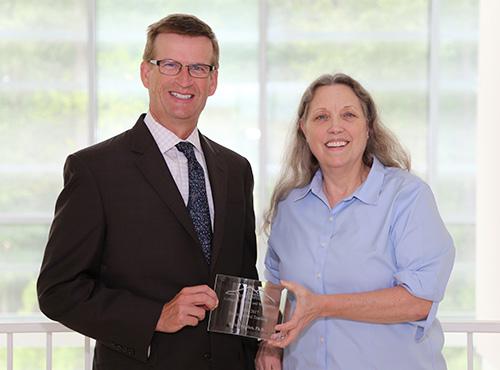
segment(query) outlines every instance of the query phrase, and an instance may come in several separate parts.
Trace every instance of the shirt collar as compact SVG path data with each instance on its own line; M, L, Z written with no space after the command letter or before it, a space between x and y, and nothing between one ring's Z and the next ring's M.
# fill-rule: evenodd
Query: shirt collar
M372 165L369 173L366 179L362 185L354 192L352 196L357 198L365 203L370 204L376 204L380 195L384 179L385 173L385 167L374 155Z
M305 197L309 192L313 192L315 194L320 194L322 185L322 174L320 169L318 169L313 176L313 177L309 184L302 188L298 189L295 195L294 200L297 201Z
M346 200L355 197L365 203L370 204L376 204L380 194L383 183L385 172L385 166L375 157L373 157L373 162L368 175L364 183L348 198ZM314 175L310 183L304 187L297 190L294 200L297 201L305 197L310 192L318 196L322 193L322 185L323 181L321 169L318 169Z
M180 138L167 128L156 121L153 117L149 111L148 112L143 120L151 133L159 148L161 153L165 153L175 147L176 144L182 141L186 141L191 143L198 151L202 153L201 144L197 128L194 129L188 137L184 140Z

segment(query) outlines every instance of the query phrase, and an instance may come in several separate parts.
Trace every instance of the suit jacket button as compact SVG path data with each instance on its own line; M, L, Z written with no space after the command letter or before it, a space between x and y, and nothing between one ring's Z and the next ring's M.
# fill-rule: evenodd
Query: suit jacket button
M207 360L211 359L211 353L204 353L202 357Z

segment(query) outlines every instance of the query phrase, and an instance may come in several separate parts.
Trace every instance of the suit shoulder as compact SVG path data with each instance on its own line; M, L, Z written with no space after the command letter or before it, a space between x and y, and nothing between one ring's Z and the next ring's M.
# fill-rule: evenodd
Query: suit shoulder
M122 151L126 146L128 142L128 135L130 130L121 133L108 139L92 145L71 154L71 155L79 158L83 160L89 160L102 158L106 158L114 153Z

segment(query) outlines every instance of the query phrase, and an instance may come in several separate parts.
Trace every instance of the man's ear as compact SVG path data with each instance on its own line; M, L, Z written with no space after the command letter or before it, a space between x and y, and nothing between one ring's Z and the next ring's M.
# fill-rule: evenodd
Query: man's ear
M218 70L216 70L212 72L209 78L210 78L209 93L208 95L211 96L215 93L218 83Z
M152 70L152 64L146 61L142 61L140 67L140 72L141 80L144 86L144 87L149 88L150 82L149 77L150 79L150 74Z

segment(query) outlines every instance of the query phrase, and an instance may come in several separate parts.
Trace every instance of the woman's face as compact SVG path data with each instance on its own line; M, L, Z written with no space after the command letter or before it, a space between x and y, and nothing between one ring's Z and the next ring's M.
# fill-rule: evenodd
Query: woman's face
M299 125L305 136L310 149L318 161L322 170L331 169L346 169L355 168L362 164L362 157L368 140L368 128L366 119L359 100L350 87L342 84L318 87L310 104L308 116Z

